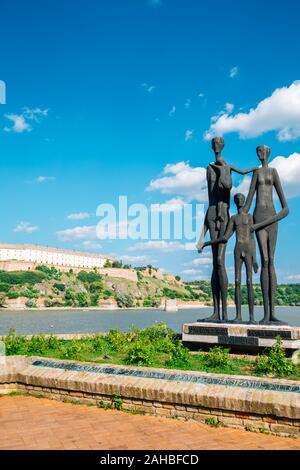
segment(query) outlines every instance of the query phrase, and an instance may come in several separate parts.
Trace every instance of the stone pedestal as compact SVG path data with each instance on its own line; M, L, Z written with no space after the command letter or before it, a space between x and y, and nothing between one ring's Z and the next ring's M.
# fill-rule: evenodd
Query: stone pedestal
M275 343L278 336L282 338L283 342L283 346L288 352L292 353L300 349L300 327L269 325L230 324L197 322L198 323L184 324L182 334L184 343L190 346L194 349L203 349L218 346L227 347L233 350L248 352L250 351L257 352L264 349L272 347Z

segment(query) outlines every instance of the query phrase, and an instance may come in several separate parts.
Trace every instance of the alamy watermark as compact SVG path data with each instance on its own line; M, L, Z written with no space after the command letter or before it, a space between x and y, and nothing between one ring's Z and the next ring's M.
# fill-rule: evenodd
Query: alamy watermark
M130 239L135 241L139 240L164 241L184 241L186 249L194 250L201 231L203 226L204 218L204 204L197 204L185 203L182 201L176 201L172 203L146 205L139 203L129 205L127 196L119 196L118 207L111 204L100 204L97 209L96 214L101 219L98 223L96 227L97 238L101 240L114 240L118 239L123 240Z
M6 83L2 80L0 80L0 104L1 104L5 105L6 103Z

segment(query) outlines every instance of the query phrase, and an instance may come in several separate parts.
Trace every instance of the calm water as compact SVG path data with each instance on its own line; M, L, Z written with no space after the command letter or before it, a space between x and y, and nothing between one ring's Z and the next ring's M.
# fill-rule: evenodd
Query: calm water
M100 311L80 311L76 310L64 311L47 310L41 311L36 310L28 311L9 312L4 310L0 312L0 335L4 335L8 333L10 328L14 328L20 334L55 333L59 334L66 333L82 333L105 332L112 328L117 328L126 331L133 325L142 328L163 322L176 331L180 333L182 324L186 322L192 322L208 317L212 312L212 308L204 308L202 309L194 309L180 310L175 313L169 313L159 310L150 310ZM300 326L300 307L279 307L277 310L277 316L282 320L294 326ZM259 320L263 317L262 308L257 307L256 312L256 319ZM234 318L234 308L230 309L230 317ZM245 319L249 318L245 308L243 314Z

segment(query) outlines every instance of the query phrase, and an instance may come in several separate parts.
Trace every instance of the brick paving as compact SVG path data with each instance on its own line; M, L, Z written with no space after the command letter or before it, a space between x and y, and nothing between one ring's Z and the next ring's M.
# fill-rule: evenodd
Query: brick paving
M273 436L226 428L216 429L194 421L181 421L160 417L129 414L121 411L105 410L83 405L75 405L51 400L22 396L8 397L0 397L0 449L12 450L18 449L87 450L99 450L103 449L112 450L140 449L145 450L179 450L226 449L230 450L241 449L279 449L286 450L291 449L300 450L300 440Z

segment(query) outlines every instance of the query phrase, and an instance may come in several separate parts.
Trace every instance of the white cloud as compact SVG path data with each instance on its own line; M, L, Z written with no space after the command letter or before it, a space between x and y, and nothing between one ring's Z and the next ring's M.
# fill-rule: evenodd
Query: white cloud
M212 264L212 257L206 256L208 257L200 257L195 259L190 262L186 263L185 266L202 266L206 267L207 266L211 266Z
M102 245L98 243L94 242L90 240L86 240L82 242L81 246L85 249L95 250L96 249L101 249L102 247Z
M33 129L32 128L25 120L24 116L20 115L12 114L5 114L5 118L11 121L14 124L10 127L4 127L4 131L7 132L14 132L18 133L29 132Z
M142 242L135 245L129 248L128 249L129 252L141 251L145 251L160 252L169 253L184 250L186 249L186 245L178 242L155 241L148 241L146 242Z
M205 96L203 92L200 92L198 95L199 98L203 98Z
M183 275L190 276L197 276L201 275L201 271L194 269L190 269L188 270L183 270L182 273Z
M18 223L14 230L14 232L18 233L23 232L29 234L30 234L40 229L38 228L40 227L35 226L28 222L23 222L25 221Z
M40 121L43 117L47 117L49 112L49 109L45 109L43 110L40 108L34 108L32 109L28 107L24 107L23 110L23 114L27 119L37 121L35 122L40 122Z
M228 102L228 103L225 104L225 111L229 114L231 114L233 112L234 108L234 104Z
M277 132L277 139L280 141L289 141L294 140L300 137L300 81L297 81L288 87L279 88L274 91L272 95L266 98L259 103L256 108L252 108L248 113L239 113L234 116L230 116L225 113L218 117L204 136L205 140L209 140L216 135L223 135L227 133L238 132L241 138L251 138L260 136L267 132L273 131Z
M233 67L232 67L229 72L229 74L230 78L234 78L238 75L239 69L239 67L237 66Z
M194 131L195 130L187 130L185 134L185 140L186 142L192 139Z
M122 260L123 263L131 263L140 265L141 264L148 264L151 262L153 262L150 257L142 255L138 256L135 256L125 255L123 256L119 256L118 258Z
M146 90L144 91L146 91L151 94L156 88L157 87L153 85L149 85L146 83L144 83L140 86Z
M27 121L36 122L40 122L42 118L47 117L49 110L47 109L42 110L41 108L36 108L32 109L28 107L24 107L22 114L15 114L11 113L5 114L5 118L14 123L9 127L4 127L4 132L14 132L18 133L29 132L32 130L32 125Z
M43 183L47 182L48 181L54 181L56 178L52 176L39 176L36 178L36 182L40 184Z
M173 106L169 113L169 116L172 117L173 117L176 112L176 108L177 107Z
M152 206L152 212L168 213L177 211L182 210L185 204L184 200L180 198L175 198L169 200L162 204L157 204Z
M175 194L183 197L188 201L195 199L197 202L207 202L207 191L206 172L206 168L197 167L193 169L188 162L183 161L176 164L169 164L164 167L164 176L151 181L146 191L159 191L163 194Z
M290 281L300 281L300 274L294 274L287 276L287 278L286 279Z
M78 226L71 229L64 229L66 230L57 231L56 234L59 239L63 241L84 240L84 239L91 240L97 239L96 226Z
M72 220L82 220L90 218L92 216L89 213L85 212L80 212L78 213L73 213L68 215L67 218L67 219Z

